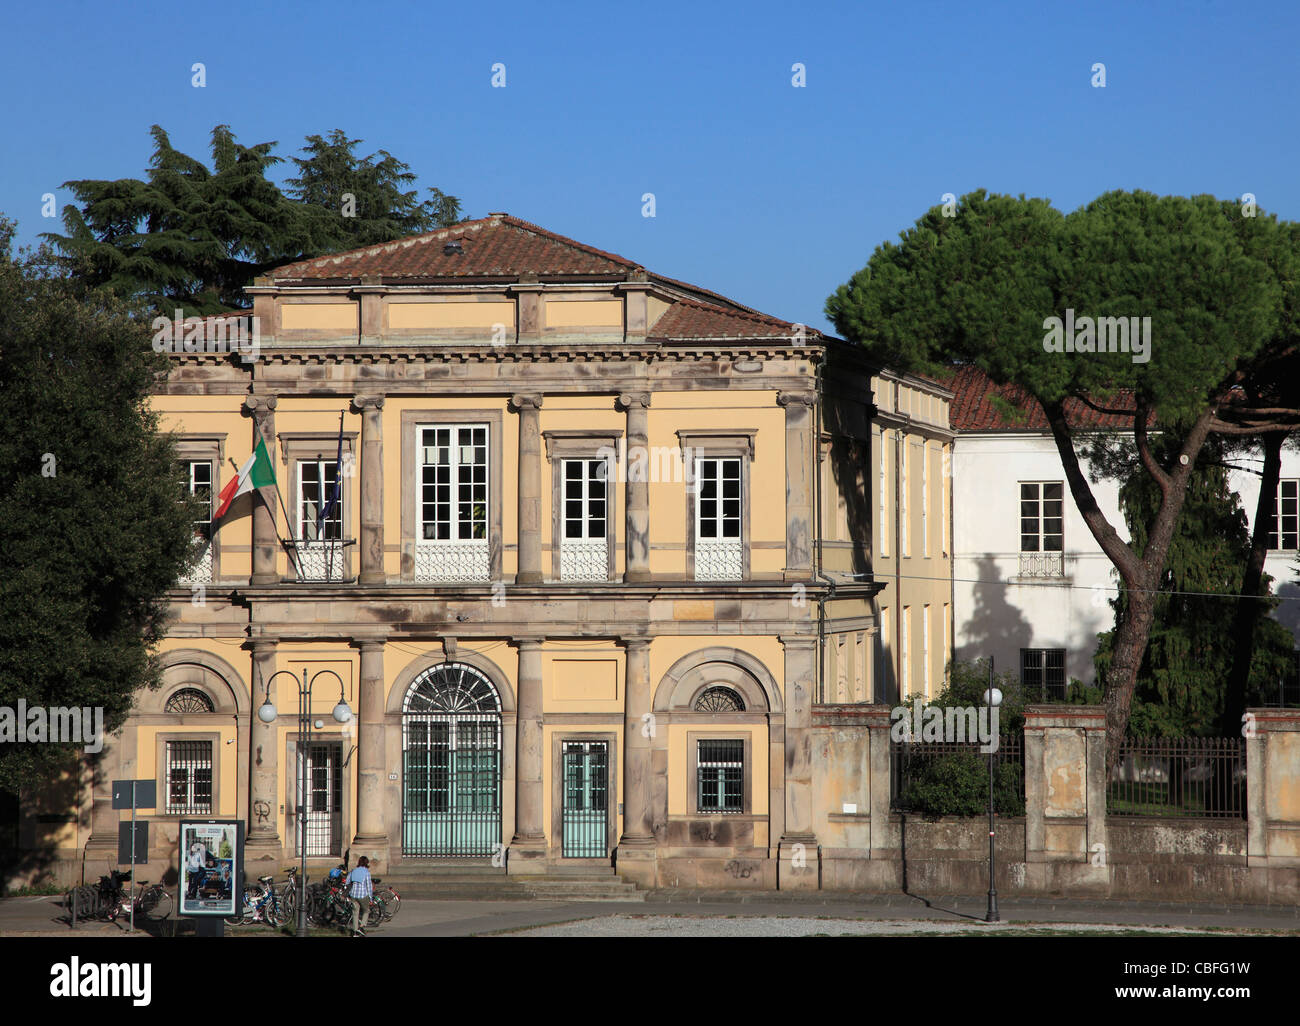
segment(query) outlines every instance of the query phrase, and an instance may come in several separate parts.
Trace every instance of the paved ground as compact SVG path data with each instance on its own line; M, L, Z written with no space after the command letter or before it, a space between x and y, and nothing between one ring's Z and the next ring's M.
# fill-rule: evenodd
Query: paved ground
M814 894L759 892L730 893L654 892L646 903L550 901L403 901L398 919L370 934L374 938L460 936L502 933L529 935L624 936L638 935L765 936L859 933L898 935L909 933L987 932L991 927L983 922L987 900L982 897L914 897L906 895ZM1058 932L1083 925L1111 924L1149 931L1166 928L1179 932L1237 931L1300 934L1300 911L1297 907L1088 901L1037 898L1000 900L1003 929ZM0 936L70 936L59 896L0 900ZM125 936L125 926L85 922L78 926L78 935Z

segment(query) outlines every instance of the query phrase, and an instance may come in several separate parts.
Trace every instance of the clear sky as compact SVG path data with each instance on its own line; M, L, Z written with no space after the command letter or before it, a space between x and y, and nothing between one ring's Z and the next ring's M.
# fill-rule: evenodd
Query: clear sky
M502 210L778 316L824 329L825 297L944 194L986 190L1047 197L1066 212L1113 188L1231 197L1253 192L1262 208L1297 220L1300 3L1185 2L867 3L852 2L528 3L111 3L0 0L1 212L18 220L21 243L62 226L41 216L41 196L53 192L59 208L71 200L66 179L144 177L155 122L187 153L206 158L212 126L227 122L243 144L276 140L280 156L296 155L305 135L338 128L407 162L429 184L459 196L469 218ZM206 87L191 86L193 63L205 64ZM654 193L656 217L642 217L644 193ZM491 86L495 63L505 65L505 89ZM804 64L806 87L793 87L794 63ZM1096 62L1105 64L1105 88L1092 86Z

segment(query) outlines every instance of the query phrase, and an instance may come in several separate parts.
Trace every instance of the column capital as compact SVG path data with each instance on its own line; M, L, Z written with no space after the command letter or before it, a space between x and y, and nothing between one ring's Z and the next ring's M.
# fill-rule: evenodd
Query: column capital
M351 404L356 413L363 413L368 410L380 411L384 406L386 397L383 395L367 394L360 394L352 397Z
M388 636L386 634L375 636L362 636L354 637L350 644L353 647L364 653L369 652L382 651L388 640Z
M262 633L259 628L252 628L259 633L252 633L244 643L244 647L250 649L255 655L271 653L275 652L280 639L277 635L269 633Z
M779 405L788 409L792 406L802 406L811 408L816 400L816 393L809 391L779 391L777 397L777 401Z
M277 397L272 395L247 395L244 400L243 406L252 416L265 415L271 413L276 409L278 402Z
M779 634L778 639L785 649L815 648L817 641L816 635L799 635Z
M518 649L522 652L526 650L531 651L540 650L543 644L545 639L541 638L518 638L509 642L510 645Z
M543 404L543 396L539 393L520 393L512 396L510 400L510 407L521 413L527 409L531 409L535 411L540 410Z
M617 638L616 644L629 650L629 652L648 648L653 639L637 637L629 637L625 638Z
M651 392L619 393L615 404L622 409L628 410L637 405L648 409L651 405Z

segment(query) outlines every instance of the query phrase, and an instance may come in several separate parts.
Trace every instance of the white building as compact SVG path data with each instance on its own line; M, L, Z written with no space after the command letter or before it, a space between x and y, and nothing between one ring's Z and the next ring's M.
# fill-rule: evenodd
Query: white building
M992 404L993 395L1015 402L1015 390L995 387L980 371L965 367L952 379L953 491L954 657L966 661L993 655L998 670L1016 672L1027 687L1039 687L1043 696L1062 695L1072 676L1090 684L1097 682L1093 664L1097 633L1111 629L1117 575L1084 521L1066 483L1059 455L1040 408L1032 402L1024 404L1024 421L1011 422ZM1285 600L1274 615L1300 637L1300 582L1294 574L1300 535L1300 452L1284 450L1278 501L1281 524L1276 549L1269 554L1265 570L1274 577L1274 592ZM1129 536L1118 503L1119 482L1095 478L1083 462L1098 505L1123 539ZM1254 516L1259 484L1261 458L1236 460L1246 470L1229 473L1249 521ZM1068 403L1070 424L1103 430L1131 428L1131 419L1099 413L1080 403Z

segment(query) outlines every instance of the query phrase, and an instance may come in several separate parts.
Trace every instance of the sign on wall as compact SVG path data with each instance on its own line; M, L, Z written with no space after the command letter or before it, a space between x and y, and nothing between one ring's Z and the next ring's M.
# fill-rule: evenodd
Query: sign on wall
M182 820L180 827L180 917L206 916L226 917L238 914L237 904L242 891L244 830L242 820Z

